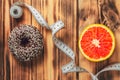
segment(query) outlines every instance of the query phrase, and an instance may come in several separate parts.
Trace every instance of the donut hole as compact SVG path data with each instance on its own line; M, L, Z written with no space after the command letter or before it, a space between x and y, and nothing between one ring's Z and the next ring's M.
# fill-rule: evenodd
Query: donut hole
M27 47L28 46L30 42L28 37L25 37L21 38L20 46L21 45L23 47Z

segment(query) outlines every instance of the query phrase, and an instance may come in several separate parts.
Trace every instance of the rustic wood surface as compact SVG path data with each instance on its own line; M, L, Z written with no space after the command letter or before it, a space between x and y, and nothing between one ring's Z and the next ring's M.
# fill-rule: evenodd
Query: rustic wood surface
M89 74L85 73L74 73L62 74L61 69L62 65L68 63L70 60L67 56L62 53L58 48L56 48L52 41L52 39L51 32L40 26L36 21L29 11L25 8L24 9L24 15L19 19L14 19L10 17L9 10L12 4L17 1L21 1L31 5L37 9L44 17L47 21L49 25L50 25L59 20L62 20L65 24L65 28L61 30L57 33L57 37L58 37L64 42L72 48L76 54L76 64L85 68L91 72L95 74L96 73L103 68L108 65L113 63L120 62L120 37L119 39L120 34L119 27L118 29L114 31L116 39L116 48L112 57L105 61L96 63L92 62L89 61L82 56L79 51L78 46L78 40L81 29L81 27L83 27L89 24L96 23L102 23L109 26L110 28L113 27L112 29L116 27L117 27L116 22L119 23L120 7L120 0L0 0L0 26L0 76L0 80L91 80ZM11 30L16 26L20 24L28 24L36 26L44 36L44 54L40 55L37 59L28 63L21 63L17 60L14 57L9 50L7 41ZM114 71L110 71L108 72L103 73L99 76L99 80L120 80L120 72ZM113 17L110 17L111 15L112 14L104 11L108 11L106 10L113 12ZM107 5L107 10L102 6ZM102 21L106 20L106 22Z

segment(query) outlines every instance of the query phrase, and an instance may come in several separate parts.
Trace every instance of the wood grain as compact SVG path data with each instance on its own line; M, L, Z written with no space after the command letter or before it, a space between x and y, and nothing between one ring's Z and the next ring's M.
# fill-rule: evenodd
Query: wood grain
M3 42L4 44L3 39L3 3L2 5L3 1L0 1L0 11L2 11L0 14L1 19L0 20L0 27L1 25L0 30L0 38L1 36L0 43L0 76L1 80L5 79L4 78L3 75L4 77L4 57L3 59L4 53L4 49L3 51L4 47L4 46Z
M71 47L75 53L76 57L76 64L85 68L89 71L95 74L96 73L103 68L108 65L113 63L120 62L120 53L119 55L120 49L120 37L119 39L120 33L119 26L118 29L114 31L115 36L116 40L116 48L112 57L105 61L97 63L91 62L84 58L81 54L78 47L78 40L82 29L86 26L93 23L99 23L107 25L111 27L108 23L102 23L102 22L105 18L104 14L105 12L101 9L100 8L100 2L102 6L107 4L109 8L115 13L117 17L117 21L119 22L120 8L120 1L118 0L0 0L0 12L1 10L0 17L1 17L0 22L0 74L0 80L91 80L89 74L83 73L73 73L63 74L61 71L61 67L65 64L69 62L71 60L65 55L64 55L62 51L61 51L53 44L51 32L40 26L36 21L30 12L25 8L23 8L24 12L22 18L18 19L14 19L10 17L9 10L12 4L17 1L21 1L33 6L34 7L40 12L47 21L49 25L51 25L55 22L59 20L62 20L65 24L65 28L61 30L57 33L57 37L67 44L67 45ZM7 41L10 33L10 31L12 31L15 26L19 25L20 24L27 24L32 25L38 28L41 33L43 34L44 38L44 53L41 55L36 59L27 63L22 63L17 60L16 59L9 50ZM99 76L99 80L120 80L120 72L110 71L111 72L106 72ZM110 18L111 21L113 21L113 20L114 19ZM112 22L111 23L111 24L115 24L116 23ZM115 28L116 25L111 26ZM116 20L114 16L112 17Z

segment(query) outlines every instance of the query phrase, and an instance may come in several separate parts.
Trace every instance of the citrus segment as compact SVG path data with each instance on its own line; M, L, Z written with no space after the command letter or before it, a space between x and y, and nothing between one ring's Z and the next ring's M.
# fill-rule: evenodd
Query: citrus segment
M81 52L87 59L91 61L95 61L96 62L105 60L111 56L114 50L115 46L115 39L113 34L111 30L105 26L100 24L94 24L92 25L91 25L85 28L82 32L80 36L79 43L79 47Z

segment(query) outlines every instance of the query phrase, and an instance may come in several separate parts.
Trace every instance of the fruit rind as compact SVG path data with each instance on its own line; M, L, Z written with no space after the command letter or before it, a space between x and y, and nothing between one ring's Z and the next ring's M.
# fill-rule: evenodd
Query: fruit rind
M107 59L111 56L114 51L115 45L115 38L113 33L107 26L100 24L92 24L90 25L86 27L85 27L80 35L78 44L79 46L80 51L84 57L93 62L98 62L103 61ZM109 56L108 54L105 58L95 59L91 58L85 54L82 48L81 47L81 43L80 42L84 33L90 28L95 27L93 26L97 27L101 27L108 31L112 38L112 47L110 51Z

